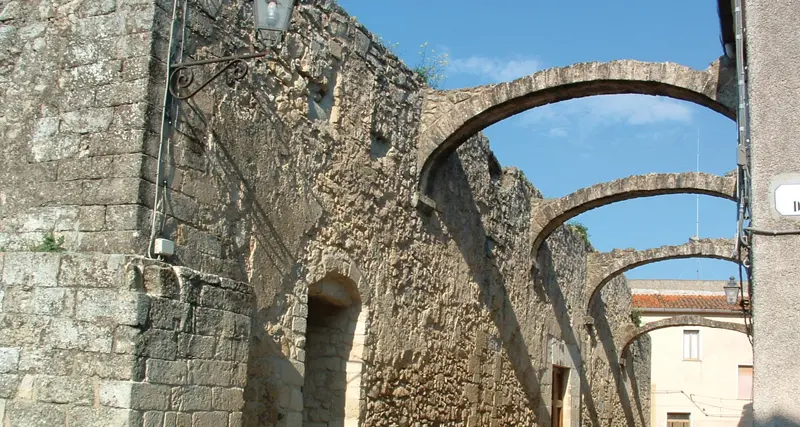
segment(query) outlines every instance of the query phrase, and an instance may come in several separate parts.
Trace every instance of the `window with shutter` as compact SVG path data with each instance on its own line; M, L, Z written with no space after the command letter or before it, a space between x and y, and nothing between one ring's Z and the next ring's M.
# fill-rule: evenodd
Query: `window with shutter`
M667 413L667 427L690 427L691 420L690 417L691 413Z

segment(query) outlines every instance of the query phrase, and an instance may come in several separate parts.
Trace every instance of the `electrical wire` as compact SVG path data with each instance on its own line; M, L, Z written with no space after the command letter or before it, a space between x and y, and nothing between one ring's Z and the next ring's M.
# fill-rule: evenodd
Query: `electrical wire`
M153 204L153 212L151 218L151 227L146 256L154 260L153 251L157 233L162 232L166 223L166 212L162 213L160 226L157 226L159 211L166 206L166 194L168 187L168 181L162 180L164 153L164 147L166 146L167 154L166 158L169 159L171 154L171 144L172 132L178 121L179 105L172 97L169 91L170 75L176 49L175 31L178 18L178 0L173 0L172 19L167 59L168 63L165 78L164 96L157 161L156 180L156 185ZM187 0L184 0L181 13L182 21L180 44L177 54L178 58L177 62L181 62L184 54L184 42L186 31L186 24ZM163 191L159 190L163 184Z

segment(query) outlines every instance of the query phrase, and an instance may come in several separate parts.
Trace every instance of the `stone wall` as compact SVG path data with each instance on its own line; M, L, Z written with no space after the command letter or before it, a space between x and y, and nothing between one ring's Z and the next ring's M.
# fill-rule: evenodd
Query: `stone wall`
M242 425L243 393L249 347L252 289L245 284L151 261L117 255L36 253L17 252L0 254L0 298L2 302L0 340L0 418L4 426L17 427L94 426L103 427L152 426L233 427Z
M155 40L153 30L157 9L151 0L110 0L81 2L41 0L14 0L0 2L0 132L3 142L0 158L0 249L25 250L41 242L43 233L52 232L65 238L66 247L72 250L114 253L143 253L149 233L144 226L148 214L144 205L152 204L153 180L149 171L154 171L156 151L147 151L145 142L156 138L159 117L152 107L158 105L162 83L154 84L160 62L152 55Z
M247 427L301 425L304 414L311 421L314 402L328 401L327 415L314 414L314 422L354 425L550 425L553 365L569 368L569 400L574 407L568 418L570 425L645 425L649 382L637 368L636 381L619 367L612 334L629 321L630 295L622 278L606 286L596 307L595 329L585 327L586 242L563 226L556 230L533 261L530 216L541 196L517 169L501 169L482 134L474 136L443 164L435 178L431 194L439 210L424 216L411 205L417 186L417 133L425 88L422 81L363 27L330 1L299 1L291 27L274 59L253 60L247 79L236 83L222 77L179 108L181 119L163 147L152 137L160 122L158 94L165 78L159 58L167 58L168 1L143 2L150 23L147 96L132 104L147 114L138 125L134 160L118 162L132 168L138 188L135 200L89 202L98 191L83 191L76 202L45 194L37 205L4 195L3 225L9 249L24 249L49 228L29 219L50 209L84 205L103 212L102 244L91 244L90 232L75 226L66 231L68 248L141 254L149 236L156 175L155 159L161 151L166 194L159 202L167 215L157 220L159 233L177 242L177 253L169 262L251 284L255 301L248 338L242 330L247 313L227 314L195 306L195 327L202 318L219 325L214 354L208 353L210 327L194 339L207 362L187 361L187 379L193 366L217 384L202 383L185 402L199 414L215 417L214 385L234 394L243 389L242 423ZM190 0L188 4L183 60L204 59L265 48L251 34L252 1ZM15 160L31 151L32 131L18 133L1 160L15 168L4 187L20 193L39 182L37 168L60 171L77 159L82 173L99 172L84 179L116 198L132 186L108 187L104 174L113 169L85 151L25 169ZM22 51L3 58L13 72L23 73L18 57L42 58L33 47L18 43L21 27L41 19L35 2L9 2L4 10L21 11L3 30ZM167 351L167 361L179 360L182 320L174 324L171 334L151 332L141 351ZM348 322L333 323L313 300L323 295L326 302L349 300ZM343 372L347 385L328 396L314 395L309 384L338 384ZM83 22L83 12L66 10L45 24ZM7 130L33 128L26 114L1 122ZM109 215L120 204L131 210L127 229ZM214 359L224 338L237 338L236 350ZM130 5L119 0L101 16L126 15ZM318 340L321 330L334 337L335 357ZM100 132L102 146L113 146L122 138ZM156 418L174 411L161 404L150 409ZM246 374L242 373L242 341L248 339ZM340 284L339 292L321 292L330 281ZM42 187L59 189L58 173ZM35 86L25 83L21 97L31 97ZM81 47L105 42L98 37L81 41ZM60 89L51 96L60 103L69 98ZM196 71L199 82L212 70L210 66ZM646 345L637 358L650 365ZM100 81L81 93L91 93L106 85ZM15 95L4 80L4 100ZM207 386L211 388L211 410L206 406ZM75 38L54 28L54 37ZM321 374L319 359L331 364Z

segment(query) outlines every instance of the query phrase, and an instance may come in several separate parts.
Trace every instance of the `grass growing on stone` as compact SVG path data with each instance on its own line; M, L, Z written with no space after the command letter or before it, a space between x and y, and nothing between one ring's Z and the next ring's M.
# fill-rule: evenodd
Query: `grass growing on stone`
M642 321L641 320L641 314L640 310L636 309L632 309L630 316L631 320L637 327L641 326Z
M42 240L42 241L39 245L31 247L31 252L62 252L66 249L63 246L65 238L61 236L57 238L54 235L52 231L44 234Z
M446 78L445 71L449 63L449 53L437 54L434 49L428 49L428 42L424 42L420 47L421 51L419 52L420 58L419 64L413 68L413 71L423 79L427 85L434 89L438 89Z
M567 227L572 231L578 233L587 245L590 245L590 235L586 226L579 222L575 221L567 223Z

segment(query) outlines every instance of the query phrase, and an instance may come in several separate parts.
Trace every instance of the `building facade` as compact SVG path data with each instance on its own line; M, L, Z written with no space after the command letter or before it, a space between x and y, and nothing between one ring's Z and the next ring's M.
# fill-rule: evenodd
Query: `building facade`
M675 326L649 331L652 348L651 367L651 427L749 427L753 425L752 406L753 351L748 336L738 331L699 326ZM723 291L724 281L671 280L631 280L634 310L638 312L643 326L677 316L696 315L720 322L742 324L746 322L738 305L727 305Z

